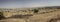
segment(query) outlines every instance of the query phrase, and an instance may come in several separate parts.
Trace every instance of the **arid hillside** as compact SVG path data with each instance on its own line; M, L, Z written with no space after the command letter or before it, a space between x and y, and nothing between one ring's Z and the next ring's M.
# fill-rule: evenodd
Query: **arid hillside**
M16 7L15 9L0 9L0 12L2 12L2 14L0 13L0 15L3 15L1 16L2 18L0 18L1 19L0 22L60 22L60 7L57 6L55 7L55 6L52 6L52 7L42 7L40 8L38 7L38 8L24 8L24 9L17 9ZM3 17L2 17L3 16Z

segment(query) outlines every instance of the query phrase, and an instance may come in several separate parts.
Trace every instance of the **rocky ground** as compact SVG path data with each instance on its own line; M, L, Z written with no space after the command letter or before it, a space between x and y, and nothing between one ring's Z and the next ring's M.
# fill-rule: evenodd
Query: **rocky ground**
M34 14L32 14L29 16L29 15L24 15L23 16L22 15L17 17L17 16L9 17L10 18L2 19L2 20L0 20L0 22L60 22L60 9L48 10L47 11L46 10L44 11L42 10L41 13L34 13ZM43 12L42 11L43 11Z

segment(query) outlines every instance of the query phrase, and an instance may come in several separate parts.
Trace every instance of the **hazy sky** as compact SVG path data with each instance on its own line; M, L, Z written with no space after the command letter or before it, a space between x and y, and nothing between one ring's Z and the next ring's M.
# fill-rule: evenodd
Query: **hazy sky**
M60 6L60 0L0 0L0 8L16 8L27 7L38 7L49 6Z

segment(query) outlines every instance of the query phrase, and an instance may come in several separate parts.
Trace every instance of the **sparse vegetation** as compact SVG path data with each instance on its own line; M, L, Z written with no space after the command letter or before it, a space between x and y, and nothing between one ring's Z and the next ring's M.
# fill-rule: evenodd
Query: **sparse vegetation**
M0 12L0 20L6 18L3 16L3 12Z
M34 13L38 13L39 10L37 9L33 9Z
M13 9L8 10L8 11L6 10L6 12L5 12L6 14L5 15L9 15L10 17L7 18L7 19L12 19L13 18L13 19L16 19L19 18L19 19L24 19L24 21L26 21L27 22L27 18L30 22L46 22L48 20L49 22L54 22L55 21L56 22L56 19L51 19L51 18L54 18L56 15L60 15L60 8L58 8L56 7L55 9L54 7L34 8L34 9L32 8L31 10L26 9L26 11L25 11L25 9L24 9L22 11L20 10L19 9L17 10L17 9L14 9L14 11L13 11ZM0 12L0 21L2 19L5 18L3 15L4 12ZM10 11L11 10L11 12L16 12L12 14L12 13L11 14L9 13ZM27 14L32 12L32 14ZM24 14L25 12L27 12L26 14ZM13 15L12 17L11 15ZM32 15L33 17L31 17ZM16 14L14 15L14 14ZM56 10L55 10L56 9ZM58 11L59 10L59 11ZM27 12L28 11L28 12ZM7 12L7 13L6 12ZM23 12L23 13L22 12ZM22 13L22 14L21 14ZM36 14L35 13L36 13ZM11 20L10 20L11 21ZM14 20L13 20L14 21ZM31 20L31 21L30 21Z

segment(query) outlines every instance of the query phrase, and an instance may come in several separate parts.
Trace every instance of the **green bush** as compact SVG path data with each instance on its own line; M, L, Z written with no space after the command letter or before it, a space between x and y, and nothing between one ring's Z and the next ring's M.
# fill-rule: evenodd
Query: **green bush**
M0 12L0 20L6 17L3 16L3 12Z
M37 9L33 9L34 13L38 13L39 10Z

